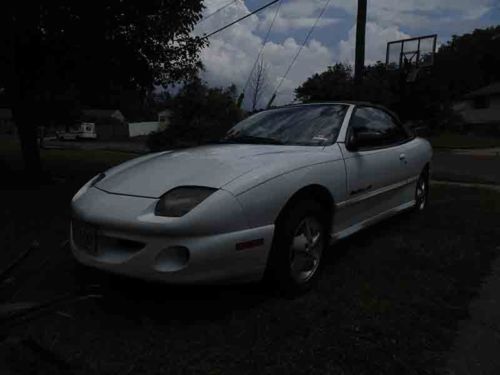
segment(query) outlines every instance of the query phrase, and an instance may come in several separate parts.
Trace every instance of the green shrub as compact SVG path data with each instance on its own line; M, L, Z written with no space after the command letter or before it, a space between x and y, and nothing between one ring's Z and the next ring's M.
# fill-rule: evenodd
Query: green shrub
M218 88L209 88L199 79L195 79L184 86L178 94L171 101L170 108L172 112L168 129L150 135L148 139L148 146L153 151L157 151L172 148L186 147L198 145L221 138L229 129L244 117L244 113L237 105L235 99L237 89L233 86L224 89Z

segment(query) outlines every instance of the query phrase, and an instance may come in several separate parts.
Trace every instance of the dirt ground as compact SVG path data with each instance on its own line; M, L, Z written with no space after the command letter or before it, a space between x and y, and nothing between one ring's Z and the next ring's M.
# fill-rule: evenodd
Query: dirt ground
M76 265L64 244L67 238L70 199L86 176L76 176L40 189L4 189L1 195L1 264L5 264L36 240L40 245L0 288L2 300L14 302L39 302L63 295L75 295L85 288L102 297L65 304L24 322L1 321L0 368L7 374L56 374L60 373L131 374L139 373L158 374L249 374L253 373L408 374L440 373L456 335L460 320L467 319L469 303L477 293L497 254L499 231L500 198L497 193L476 189L439 186L433 188L429 209L424 215L404 214L334 245L327 256L323 277L315 290L295 300L279 299L259 284L211 287L180 287L147 283L84 270Z

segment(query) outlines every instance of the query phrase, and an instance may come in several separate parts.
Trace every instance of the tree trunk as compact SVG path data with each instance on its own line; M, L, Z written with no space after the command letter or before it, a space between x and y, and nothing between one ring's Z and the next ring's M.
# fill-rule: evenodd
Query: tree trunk
M32 115L35 107L26 106L19 104L13 107L13 116L17 127L25 169L28 178L33 181L38 181L42 176L42 166L37 138L37 129L35 121Z
M13 33L8 44L9 50L7 69L8 75L6 90L12 105L13 118L17 127L25 169L27 181L33 183L39 183L42 178L42 167L39 148L37 141L37 120L41 115L39 81L44 76L41 68L44 64L39 28L40 22L40 6L35 3L15 8L14 17L9 17L7 24L9 28Z

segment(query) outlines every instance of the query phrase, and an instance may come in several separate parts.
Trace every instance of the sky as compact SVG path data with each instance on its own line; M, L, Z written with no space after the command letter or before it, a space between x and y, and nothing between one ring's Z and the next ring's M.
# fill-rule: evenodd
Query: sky
M201 56L204 67L201 77L212 87L223 87L235 84L239 91L243 89L264 41L270 25L279 8L269 39L264 47L263 58L268 78L268 89L260 104L264 107L281 80L291 61L328 0L280 0L282 1L211 37L209 46L202 51ZM438 44L445 43L454 35L460 35L481 28L500 24L500 0L368 0L368 11L366 49L366 64L373 63L379 60L385 60L387 42L413 36L438 34ZM286 104L294 101L294 89L315 73L319 73L338 62L353 63L354 53L357 0L330 0L329 5L299 57L279 90L275 104ZM204 16L208 15L228 4L222 11L201 21L194 30L195 35L209 33L245 15L269 2L269 0L205 0ZM247 90L246 107L250 95Z

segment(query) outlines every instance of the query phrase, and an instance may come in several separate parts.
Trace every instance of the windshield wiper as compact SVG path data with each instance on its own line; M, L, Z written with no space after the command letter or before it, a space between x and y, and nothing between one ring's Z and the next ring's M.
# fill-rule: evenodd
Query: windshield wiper
M221 140L221 143L231 143L252 144L261 144L280 145L284 145L284 143L279 140L273 138L242 135L243 136L239 136L227 138Z

